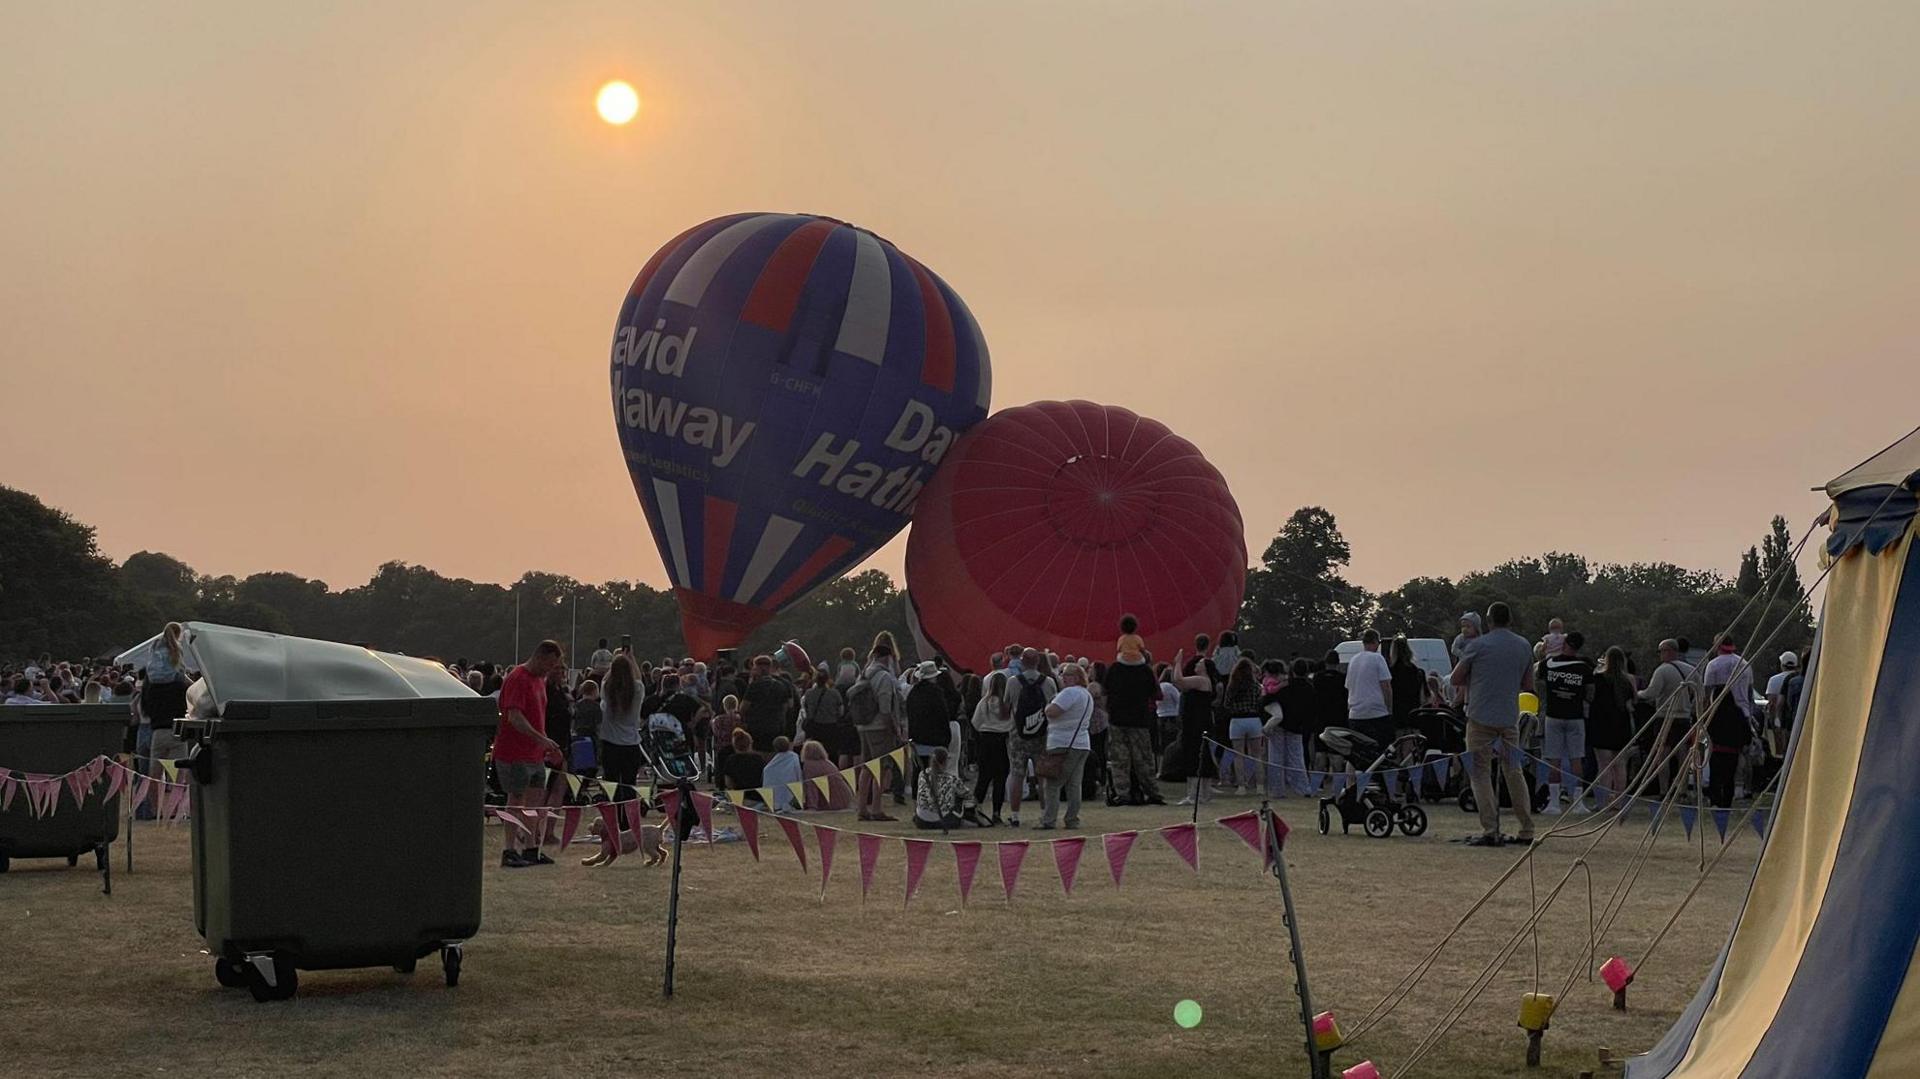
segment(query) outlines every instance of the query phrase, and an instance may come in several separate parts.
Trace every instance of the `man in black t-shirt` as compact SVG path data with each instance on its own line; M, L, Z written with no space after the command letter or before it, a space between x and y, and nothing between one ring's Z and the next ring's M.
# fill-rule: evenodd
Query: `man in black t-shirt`
M1586 753L1585 720L1597 687L1595 663L1580 654L1584 641L1583 635L1576 631L1566 634L1560 654L1543 658L1535 681L1543 689L1544 729L1544 756L1552 767L1552 777L1549 783L1550 799L1545 812L1555 816L1562 811L1561 795L1563 782L1568 782L1571 806L1586 810L1579 784L1584 770L1583 761ZM1565 780L1564 771L1572 772L1571 782Z
M790 682L774 675L771 657L762 655L752 659L750 680L741 695L742 726L752 735L756 749L763 753L771 753L773 738L784 736L790 738L794 735L798 706L798 694Z
M1321 780L1322 786L1336 774L1345 774L1346 761L1333 757L1319 741L1319 734L1328 727L1348 727L1348 697L1344 674L1339 668L1338 651L1330 651L1323 662L1312 674L1310 680L1313 689L1314 711L1312 728L1307 739L1307 756L1311 770L1323 773Z

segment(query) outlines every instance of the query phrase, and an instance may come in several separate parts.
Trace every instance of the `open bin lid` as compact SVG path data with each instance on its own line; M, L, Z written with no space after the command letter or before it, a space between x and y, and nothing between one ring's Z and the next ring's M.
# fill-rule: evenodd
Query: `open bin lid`
M431 698L477 698L477 694L436 662L351 645L198 622L184 623L183 649L191 667L202 672L201 686L216 713L223 713L227 704L236 701L362 701Z

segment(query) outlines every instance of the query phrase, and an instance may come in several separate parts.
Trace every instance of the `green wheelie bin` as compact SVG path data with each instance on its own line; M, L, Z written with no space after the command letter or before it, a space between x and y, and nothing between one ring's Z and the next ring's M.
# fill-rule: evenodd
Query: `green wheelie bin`
M475 694L436 663L356 647L189 622L185 642L203 675L176 730L192 744L185 772L192 777L191 824L195 924L215 959L216 980L265 1001L294 996L298 971L386 966L410 974L419 958L439 953L448 986L458 984L463 943L480 928L486 749L499 717L495 701Z
M63 775L102 756L113 756L122 750L130 719L129 707L123 704L0 706L0 765L15 773ZM111 894L108 849L119 836L118 799L104 799L105 779L95 783L82 805L74 806L70 792L62 787L58 809L50 815L34 818L25 797L17 795L0 815L0 872L5 872L14 858L66 858L74 866L82 854L93 852L107 893Z

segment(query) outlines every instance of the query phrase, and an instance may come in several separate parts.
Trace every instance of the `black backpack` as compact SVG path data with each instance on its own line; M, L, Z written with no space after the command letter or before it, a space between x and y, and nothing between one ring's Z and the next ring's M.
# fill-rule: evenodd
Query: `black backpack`
M1014 716L1020 724L1020 733L1027 738L1039 737L1045 730L1048 723L1044 713L1047 703L1044 686L1045 677L1037 677L1031 680L1019 677L1020 687Z

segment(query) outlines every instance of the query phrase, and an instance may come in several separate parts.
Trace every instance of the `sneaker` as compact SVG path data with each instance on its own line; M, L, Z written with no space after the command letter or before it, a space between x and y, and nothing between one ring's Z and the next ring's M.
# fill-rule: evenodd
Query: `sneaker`
M1195 800L1191 795L1180 799L1175 805L1181 807L1187 807L1195 805ZM1163 802L1159 804L1165 804Z
M518 852L510 850L503 850L500 862L501 869L525 868L529 863L522 858Z
M541 865L554 865L556 861L543 852L536 852L535 856L530 860L526 861L525 864L530 866Z
M1037 830L1055 830L1055 825L1048 823L1042 823L1037 826Z
M1076 820L1065 821L1064 828L1068 830L1077 830L1081 828L1080 822Z
M1504 838L1500 836L1491 836L1483 834L1469 836L1464 842L1469 847L1489 847L1496 848L1504 845Z
M1021 828L1021 823L1019 812L1010 812L1006 818L1006 826L1013 828Z
M1561 815L1564 811L1562 803L1557 799L1550 799L1542 811L1545 815L1552 816L1556 816Z

